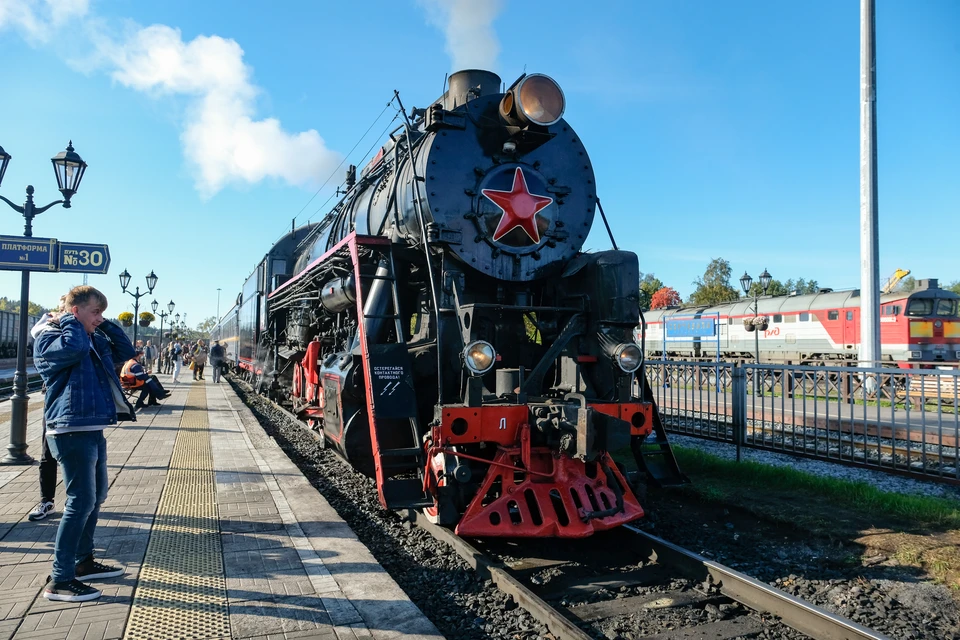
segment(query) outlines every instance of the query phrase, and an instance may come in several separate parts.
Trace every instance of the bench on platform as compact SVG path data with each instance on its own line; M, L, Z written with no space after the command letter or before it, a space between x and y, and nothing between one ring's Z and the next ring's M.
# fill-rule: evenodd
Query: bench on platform
M910 402L913 407L918 410L922 409L924 404L950 404L956 407L960 398L960 377L952 376L924 375L920 376L912 376L908 388L897 392L898 398L903 398Z

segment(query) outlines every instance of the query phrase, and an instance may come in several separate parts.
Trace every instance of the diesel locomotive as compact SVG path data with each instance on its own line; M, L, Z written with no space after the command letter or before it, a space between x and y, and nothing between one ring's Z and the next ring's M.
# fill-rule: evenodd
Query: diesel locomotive
M598 208L594 171L583 143L563 117L566 99L559 85L545 74L524 75L504 90L496 73L471 69L451 75L447 91L427 108L406 110L394 95L403 121L364 169L348 168L345 195L320 222L293 229L268 250L211 336L227 345L229 359L261 390L296 414L356 469L375 478L382 506L396 510L415 509L466 536L582 537L643 517L635 486L610 452L632 451L643 479L663 484L683 482L643 374L643 351L633 338L639 322L638 257L626 251L581 252Z
M814 294L760 297L758 301L758 315L754 314L753 301L748 299L719 305L650 310L644 314L647 320L645 342L647 355L658 359L711 360L717 358L732 361L755 359L755 344L759 346L759 359L765 363L789 363L803 365L839 365L857 361L860 344L860 290L833 291L826 289ZM882 295L879 303L881 351L881 365L903 368L955 366L960 362L960 295L940 287L937 279L920 279L912 293L896 292ZM709 321L709 326L717 326L708 336L671 335L671 320L699 320Z

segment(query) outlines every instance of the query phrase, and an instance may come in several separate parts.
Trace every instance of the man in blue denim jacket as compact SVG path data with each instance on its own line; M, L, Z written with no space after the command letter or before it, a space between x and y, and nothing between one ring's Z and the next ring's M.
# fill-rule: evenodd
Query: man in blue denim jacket
M118 414L133 420L133 409L123 394L114 366L115 361L125 361L133 356L134 348L118 325L105 321L102 315L107 306L106 296L91 286L78 286L67 294L63 314L50 321L51 327L38 336L34 349L34 362L47 388L44 416L47 426L46 435L52 453L62 468L67 498L57 534L51 581L44 590L44 597L51 600L81 602L98 598L102 592L80 581L121 576L125 569L102 564L93 558L95 530L101 504L106 500L108 487L106 446L103 429L117 424Z

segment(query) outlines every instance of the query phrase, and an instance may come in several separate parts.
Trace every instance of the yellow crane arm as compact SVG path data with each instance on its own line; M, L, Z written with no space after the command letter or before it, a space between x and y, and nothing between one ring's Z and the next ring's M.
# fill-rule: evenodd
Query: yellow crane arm
M887 294L892 292L900 281L911 273L911 270L897 269L888 279L881 289L881 294Z

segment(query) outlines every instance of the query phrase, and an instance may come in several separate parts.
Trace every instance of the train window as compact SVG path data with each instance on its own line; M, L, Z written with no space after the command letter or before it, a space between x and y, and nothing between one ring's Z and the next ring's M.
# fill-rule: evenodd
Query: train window
M781 323L784 317L780 314L774 314L773 317L773 323Z
M933 305L934 299L930 298L913 298L908 301L906 312L906 316L925 316L932 315L933 311Z
M946 299L937 300L936 315L941 316L957 316L957 301Z
M810 314L806 312L804 312L799 314L799 321L802 322L808 322L810 319Z
M837 320L839 317L839 312L836 310L830 310L832 311L828 311L828 320Z
M851 322L854 318L854 312L852 311L847 311L846 314L846 320Z
M793 323L797 322L797 316L793 314L789 314L784 316L784 322L787 323Z
M728 325L733 325L734 323L734 318L732 317L728 317Z

